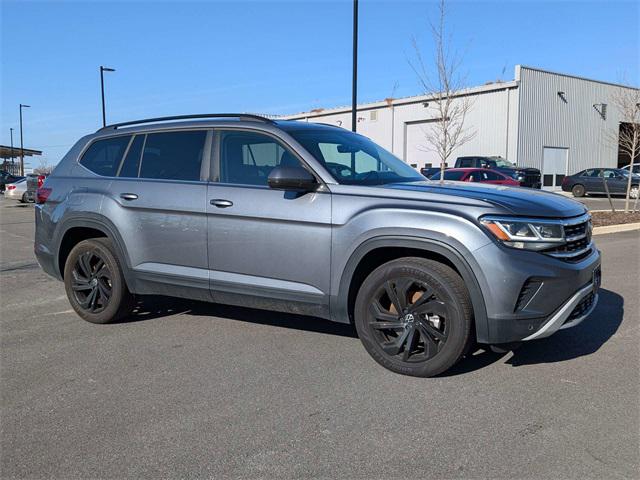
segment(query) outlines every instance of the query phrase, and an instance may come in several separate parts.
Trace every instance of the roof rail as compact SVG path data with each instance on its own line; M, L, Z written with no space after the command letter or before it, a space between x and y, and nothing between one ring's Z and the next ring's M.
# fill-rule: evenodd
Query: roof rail
M240 120L252 120L272 124L276 123L272 120L263 116L253 114L235 113L222 113L218 114L199 114L159 117L119 123L107 125L99 129L98 132L111 129L115 130L122 127L142 124L155 123L176 120L203 119L210 118L236 118Z

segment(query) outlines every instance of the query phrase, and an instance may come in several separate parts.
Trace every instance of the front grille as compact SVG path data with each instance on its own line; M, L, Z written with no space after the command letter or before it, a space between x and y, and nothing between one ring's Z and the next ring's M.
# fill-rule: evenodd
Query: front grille
M593 305L595 298L595 294L592 292L588 295L577 305L564 323L567 323L585 315Z
M524 185L527 186L532 186L539 185L540 183L540 174L535 172L525 172Z
M545 250L544 253L563 260L568 261L575 262L587 257L591 252L591 232L590 219L579 223L569 223L564 225L564 230L566 242L562 245L551 249Z

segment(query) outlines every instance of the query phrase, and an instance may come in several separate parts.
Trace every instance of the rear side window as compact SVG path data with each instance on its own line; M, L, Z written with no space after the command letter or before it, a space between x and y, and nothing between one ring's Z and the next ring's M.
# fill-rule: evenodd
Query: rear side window
M86 151L80 161L81 164L92 172L102 176L115 176L122 157L129 143L131 136L119 136L94 142Z
M200 180L200 174L206 135L207 131L185 131L183 132L172 132L148 134L144 146L140 176L142 178L196 181Z

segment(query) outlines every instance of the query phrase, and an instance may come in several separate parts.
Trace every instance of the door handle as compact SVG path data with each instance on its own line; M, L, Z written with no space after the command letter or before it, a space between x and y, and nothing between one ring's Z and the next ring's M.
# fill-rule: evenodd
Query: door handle
M138 199L138 195L133 193L122 193L121 195L120 193L120 198L122 198L124 200L130 201Z
M210 204L219 208L225 208L233 206L233 202L228 200L222 199L212 199L211 201L210 199Z

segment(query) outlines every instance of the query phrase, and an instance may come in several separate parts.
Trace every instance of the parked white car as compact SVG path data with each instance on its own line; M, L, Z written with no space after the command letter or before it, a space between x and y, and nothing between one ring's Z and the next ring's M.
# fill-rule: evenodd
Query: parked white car
M6 185L5 194L5 198L10 199L17 200L21 202L26 203L34 200L29 200L27 193L27 180L28 179L24 178L14 183L8 184Z

